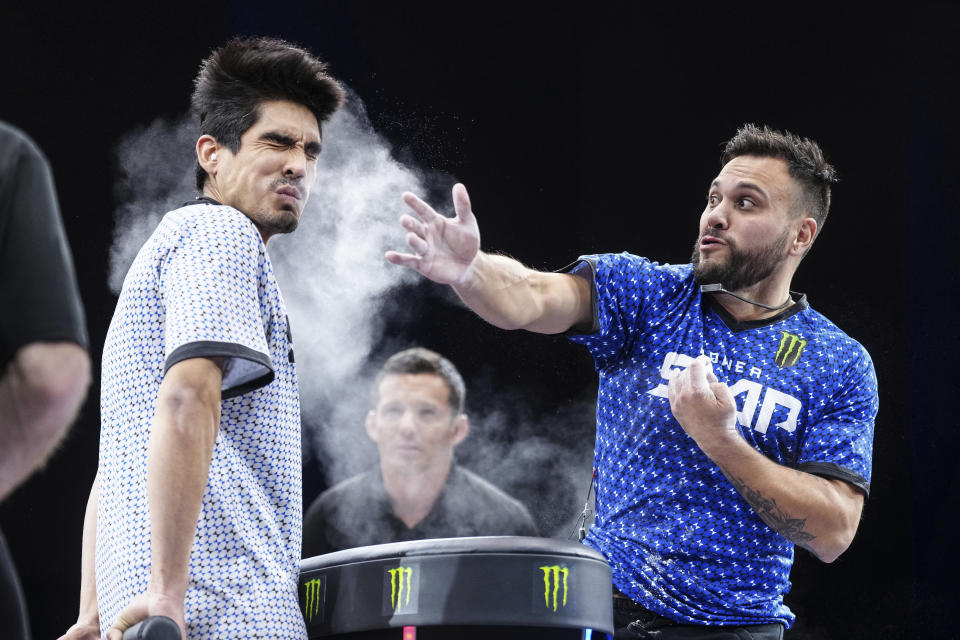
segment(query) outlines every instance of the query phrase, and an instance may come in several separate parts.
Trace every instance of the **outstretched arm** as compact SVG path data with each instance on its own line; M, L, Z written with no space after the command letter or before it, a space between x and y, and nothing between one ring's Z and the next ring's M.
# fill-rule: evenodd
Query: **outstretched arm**
M709 357L699 356L686 370L679 370L670 381L668 394L673 414L684 429L719 467L736 489L770 527L791 541L811 551L824 562L831 562L848 548L857 530L865 496L859 489L842 480L824 478L777 464L749 445L736 430L736 403L728 387L715 377Z
M590 323L592 313L589 281L574 275L542 272L531 269L510 258L485 253L480 250L480 233L466 189L461 183L453 187L454 218L445 218L412 193L403 194L404 200L417 216L403 215L400 223L408 231L407 242L414 253L387 252L386 259L395 264L412 268L435 282L451 285L467 306L491 324L506 329L525 329L540 333L561 333L577 325Z

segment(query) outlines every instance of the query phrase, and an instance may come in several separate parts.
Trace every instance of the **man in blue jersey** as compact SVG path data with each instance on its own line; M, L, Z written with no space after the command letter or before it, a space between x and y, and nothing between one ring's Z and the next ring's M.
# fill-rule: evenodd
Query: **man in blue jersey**
M480 252L479 230L464 186L454 186L455 218L446 219L410 193L403 196L416 215L401 218L412 253L387 252L387 259L448 285L482 318L501 328L568 334L591 349L600 376L596 447L596 517L585 542L605 554L613 570L616 638L780 638L795 618L784 602L796 543L830 563L848 547L855 535L870 480L873 425L877 410L876 377L866 350L809 306L806 296L790 291L791 278L825 222L835 175L816 142L748 124L725 145L720 173L711 181L690 265L662 265L628 253L584 256L563 273L536 272L509 258Z

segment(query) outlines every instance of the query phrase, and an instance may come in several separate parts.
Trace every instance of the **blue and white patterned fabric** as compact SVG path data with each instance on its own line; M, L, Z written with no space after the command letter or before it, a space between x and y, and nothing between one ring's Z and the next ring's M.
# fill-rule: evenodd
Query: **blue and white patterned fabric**
M789 590L794 545L765 524L673 417L667 396L667 374L671 369L686 367L697 355L708 354L718 379L731 387L738 403L737 426L745 440L769 458L788 467L823 476L841 478L869 492L873 428L878 407L876 377L868 353L807 303L804 297L772 319L738 324L724 309L700 293L689 265L662 265L625 253L582 257L578 269L590 267L594 283L594 326L591 333L570 335L592 351L600 379L597 410L596 469L596 518L585 542L608 557L618 589L650 610L685 623L723 625L781 622L790 627L795 617L782 599Z
M302 526L301 440L298 389L287 316L266 249L254 224L237 209L197 200L167 214L140 251L125 280L105 344L102 367L100 460L96 569L101 626L106 630L122 608L147 587L151 566L150 533L146 479L147 448L160 384L166 371L177 362L194 357L225 357L221 420L190 558L186 613L189 640L236 638L306 638L304 623L298 607L297 588Z

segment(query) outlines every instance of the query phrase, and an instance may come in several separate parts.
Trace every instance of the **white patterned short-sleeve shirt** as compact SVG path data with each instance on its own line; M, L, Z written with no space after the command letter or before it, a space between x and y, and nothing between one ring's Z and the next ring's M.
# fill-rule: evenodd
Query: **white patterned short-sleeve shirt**
M715 625L782 623L789 627L795 618L782 599L790 588L789 574L795 545L768 526L676 421L669 406L667 383L672 370L685 368L700 354L710 357L718 380L728 385L737 403L736 423L740 434L751 446L781 465L820 476L838 478L869 492L874 421L878 409L877 382L871 359L863 347L809 306L804 295L777 315L761 321L737 322L722 306L701 295L690 265L661 265L624 253L586 256L580 264L589 266L594 287L594 326L591 333L570 336L590 349L600 378L597 406L596 471L596 517L585 543L602 552L611 564L615 586L653 612L685 623Z
M237 210L202 198L167 214L140 251L125 280L103 350L96 582L101 625L106 630L122 608L147 587L151 567L150 528L146 480L147 450L159 387L166 371L177 362L194 357L225 357L220 425L190 558L186 613L188 640L306 638L304 625L296 598L302 530L300 411L290 329L283 302L264 243L252 222Z

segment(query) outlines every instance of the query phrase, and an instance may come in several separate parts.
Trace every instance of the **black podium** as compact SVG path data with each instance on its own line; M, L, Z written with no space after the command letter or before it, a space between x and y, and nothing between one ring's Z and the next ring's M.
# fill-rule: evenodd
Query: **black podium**
M578 639L603 638L612 633L611 571L602 555L578 543L531 537L477 537L424 540L360 547L302 560L299 584L300 603L310 638L429 640L437 638L522 638Z

